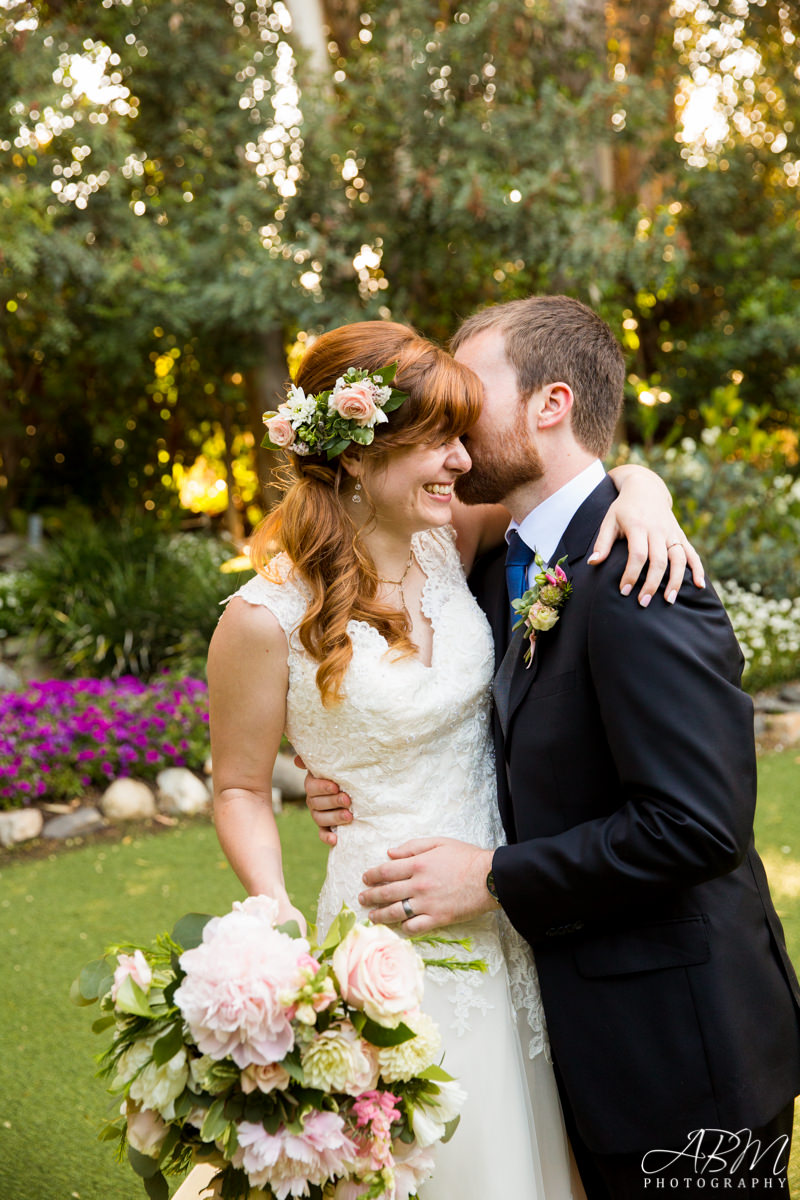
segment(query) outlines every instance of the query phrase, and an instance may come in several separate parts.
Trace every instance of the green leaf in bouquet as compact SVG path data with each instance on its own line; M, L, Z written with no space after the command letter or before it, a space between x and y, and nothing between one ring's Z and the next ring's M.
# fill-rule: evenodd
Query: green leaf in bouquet
M460 1122L460 1115L458 1115L445 1124L445 1132L441 1140L442 1144L446 1143L451 1139L457 1128Z
M212 918L211 914L189 913L179 919L172 931L172 939L184 950L192 949L201 944L204 927Z
M155 1016L142 989L134 982L131 975L126 975L117 992L115 1003L117 1008L122 1011L133 1015L151 1018Z
M150 1200L169 1200L169 1188L165 1176L160 1172L148 1178L144 1179L144 1188Z
M381 1025L367 1017L360 1033L370 1043L381 1048L396 1046L411 1040L416 1036L415 1032L402 1022L396 1028L389 1028Z
M113 983L113 973L106 958L88 963L80 972L77 983L83 1000L89 1003L104 996L110 989Z
M163 1163L167 1161L173 1150L180 1139L181 1135L181 1129L176 1125L171 1125L160 1148L158 1159L159 1163Z
M448 1082L453 1081L454 1077L447 1072L441 1067L433 1063L431 1066L419 1072L419 1078L436 1082Z
M177 965L177 958L173 956L174 957L173 968L176 972L176 977L165 987L163 992L165 1001L170 1007L174 1006L174 996L177 989L185 976Z
M143 1179L147 1180L160 1173L158 1161L152 1157L141 1153L128 1143L127 1153L130 1164L134 1171Z
M332 922L322 947L323 952L335 949L340 944L355 925L357 920L355 912L344 907Z
M181 1022L175 1022L167 1032L156 1041L153 1047L153 1061L158 1065L164 1065L180 1051L184 1044Z
M69 997L72 1003L78 1006L83 1007L89 1006L95 1002L98 997L88 998L84 997L81 991L79 979L75 979L71 984L69 993Z
M357 1032L361 1034L367 1019L365 1014L361 1011L357 1010L352 1010L350 1013L350 1020Z
M224 1099L218 1097L212 1104L206 1114L201 1130L202 1141L215 1142L224 1132L228 1123L224 1113Z
M192 1092L189 1088L186 1088L174 1102L174 1110L176 1119L184 1119L195 1107L206 1108L210 1107L212 1101L211 1097L201 1093L197 1094Z
M109 1014L97 1019L92 1025L92 1031L99 1034L115 1024L116 1020L115 1015Z
M291 1078L300 1083L301 1085L305 1083L305 1075L301 1063L299 1050L296 1048L281 1061L281 1065Z
M286 934L294 939L298 939L301 937L301 933L299 925L297 921L293 919L275 927L277 931Z
M231 1159L238 1146L237 1128L234 1122L230 1121L222 1138L222 1151L226 1158Z

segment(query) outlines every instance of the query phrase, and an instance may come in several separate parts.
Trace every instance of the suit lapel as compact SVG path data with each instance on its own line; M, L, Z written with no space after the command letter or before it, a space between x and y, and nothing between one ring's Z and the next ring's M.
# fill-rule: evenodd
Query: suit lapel
M537 676L551 640L559 634L559 624L538 637L532 661L529 667L524 663L524 654L527 644L521 628L514 634L495 677L494 695L504 737L508 737L508 728L515 712L524 699ZM570 575L569 567L583 558L594 535L605 513L617 494L613 483L607 476L590 495L573 517L551 559L551 565L562 558L567 557L567 574Z

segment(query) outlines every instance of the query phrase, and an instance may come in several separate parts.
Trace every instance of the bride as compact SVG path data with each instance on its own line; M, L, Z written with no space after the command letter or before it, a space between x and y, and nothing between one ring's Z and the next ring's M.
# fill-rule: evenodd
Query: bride
M390 845L435 833L491 848L504 840L496 803L490 727L490 690L494 658L489 626L464 582L471 558L502 538L508 516L492 506L465 511L453 497L453 482L472 465L461 441L480 413L482 385L468 369L403 325L367 321L335 329L316 340L304 357L286 405L267 424L272 442L287 447L293 478L283 500L256 534L252 556L259 573L232 596L211 643L208 665L216 825L222 847L247 891L276 897L283 919L305 920L292 904L283 877L279 836L271 806L271 772L283 733L315 775L335 779L352 798L353 818L331 850L317 914L321 936L344 903L365 916L358 899L364 865L381 860ZM469 1094L455 1138L436 1149L436 1174L418 1193L425 1200L485 1200L516 1195L531 1200L565 1200L583 1195L564 1134L533 962L527 947L498 911L456 929L488 965L487 973L433 968L427 973L425 1007L442 1029L445 1065ZM660 481L639 468L617 468L614 481L623 489L602 537L640 525L643 503L655 530L676 534ZM181 1200L200 1195L209 1170L199 1167L177 1193ZM326 405L314 398L333 391Z

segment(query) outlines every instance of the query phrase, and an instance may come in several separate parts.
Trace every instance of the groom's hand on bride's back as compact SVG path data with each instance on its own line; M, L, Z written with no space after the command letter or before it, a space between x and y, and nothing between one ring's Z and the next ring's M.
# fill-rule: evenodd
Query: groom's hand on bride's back
M350 797L341 791L336 783L330 780L317 778L309 771L306 775L305 782L306 802L313 819L317 825L320 838L327 846L335 846L337 841L336 827L352 822L353 818L350 810L351 802ZM305 764L300 756L296 756L294 762L299 767L305 770Z

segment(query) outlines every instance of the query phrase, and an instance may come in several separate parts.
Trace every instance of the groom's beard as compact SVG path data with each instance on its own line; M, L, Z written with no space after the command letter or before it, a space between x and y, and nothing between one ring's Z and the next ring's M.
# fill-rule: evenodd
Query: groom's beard
M501 503L516 489L540 479L544 473L544 466L539 452L531 442L520 443L518 428L505 439L501 439L490 447L478 447L468 438L464 441L473 462L469 472L458 477L454 486L455 494L461 502L469 505Z

